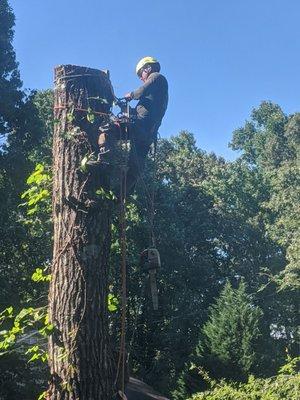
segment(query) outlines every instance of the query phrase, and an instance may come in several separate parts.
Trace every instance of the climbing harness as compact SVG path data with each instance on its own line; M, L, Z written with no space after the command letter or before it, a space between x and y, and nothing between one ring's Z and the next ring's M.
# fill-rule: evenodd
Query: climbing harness
M98 137L99 152L98 161L101 162L101 156L109 152L110 148L114 146L113 144L117 139L117 135L119 131L119 140L123 140L127 141L129 139L128 134L128 126L134 122L135 118L129 105L129 101L125 98L119 98L115 97L114 104L120 108L120 112L116 115L111 112L108 119L106 118L103 122L99 127L99 139ZM125 131L125 137L121 134Z

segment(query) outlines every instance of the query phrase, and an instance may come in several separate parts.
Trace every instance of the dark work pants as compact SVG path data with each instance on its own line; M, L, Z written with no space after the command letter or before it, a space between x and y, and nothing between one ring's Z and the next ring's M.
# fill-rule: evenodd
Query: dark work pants
M136 183L142 174L145 166L145 161L151 145L154 140L154 136L150 129L146 129L141 121L136 121L135 123L127 125L121 125L121 127L111 127L107 136L100 135L98 142L99 146L106 145L110 148L114 147L117 140L120 139L130 139L130 149L127 167L126 182L126 195L129 195L133 193Z
M148 131L140 124L136 123L128 127L128 132L130 140L131 146L129 155L126 188L126 195L129 195L133 193L136 184L138 180L141 176L144 170L145 165L145 161L151 145L153 143L154 137L152 133Z

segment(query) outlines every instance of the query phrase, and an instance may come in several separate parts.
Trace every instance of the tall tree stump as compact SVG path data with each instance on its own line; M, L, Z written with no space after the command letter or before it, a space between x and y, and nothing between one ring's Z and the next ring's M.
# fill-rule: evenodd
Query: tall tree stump
M89 170L84 161L98 151L97 141L99 125L104 121L113 101L113 90L107 73L99 70L69 65L55 67L55 124L53 149L54 161L53 175L54 183L53 201L54 243L52 274L49 296L49 320L55 327L49 339L49 359L51 378L48 394L48 400L111 400L113 396L113 366L109 344L107 297L108 262L111 239L110 229L111 207L109 196L105 196L109 188L109 165L105 170L100 166Z

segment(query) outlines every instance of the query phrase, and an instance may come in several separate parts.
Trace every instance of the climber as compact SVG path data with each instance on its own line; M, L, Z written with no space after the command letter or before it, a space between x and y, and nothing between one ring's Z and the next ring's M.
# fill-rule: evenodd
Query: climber
M158 131L167 108L168 100L168 83L165 77L160 74L160 63L154 57L144 57L138 63L136 67L136 73L144 84L139 88L123 96L129 101L134 100L139 100L133 111L135 118L133 123L129 125L128 129L131 142L131 147L128 164L127 183L127 195L132 194L136 183L144 168L146 157L152 143L156 141Z

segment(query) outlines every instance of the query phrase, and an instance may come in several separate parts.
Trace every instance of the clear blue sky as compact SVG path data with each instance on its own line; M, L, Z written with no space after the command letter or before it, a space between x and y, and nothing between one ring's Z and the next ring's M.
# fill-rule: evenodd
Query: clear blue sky
M169 80L170 90L170 101L168 110L160 130L162 137L168 137L185 128L195 134L198 146L207 151L212 151L231 160L237 155L227 147L234 129L243 125L251 112L262 100L271 100L279 104L287 114L300 110L299 102L300 96L300 0L150 0L146 1L126 0L9 0L16 16L15 39L14 43L25 88L45 89L53 86L53 66L61 64L74 64L110 70L116 94L121 96L140 85L134 73L135 64L142 56L153 55L161 61L162 71Z

